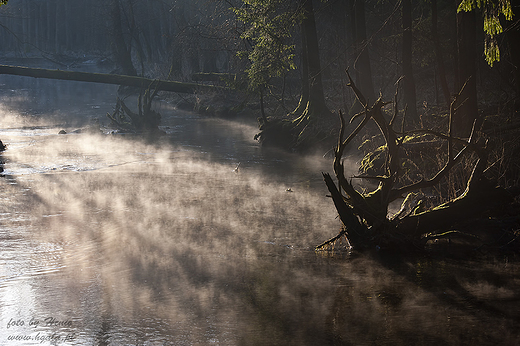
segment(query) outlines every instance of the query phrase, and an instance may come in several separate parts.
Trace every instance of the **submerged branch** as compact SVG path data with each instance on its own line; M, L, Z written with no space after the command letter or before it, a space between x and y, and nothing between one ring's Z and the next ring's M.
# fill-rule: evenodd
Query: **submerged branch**
M345 237L347 240L348 242L347 234L344 228L337 234L337 235L326 241L325 241L314 248L318 251L320 250L324 250L327 248L328 248L334 244L335 242L343 237Z

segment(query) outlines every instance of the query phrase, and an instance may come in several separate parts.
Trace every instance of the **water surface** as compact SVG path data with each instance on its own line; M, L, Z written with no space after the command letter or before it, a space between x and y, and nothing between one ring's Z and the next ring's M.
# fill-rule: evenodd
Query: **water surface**
M458 260L440 256L403 257L394 255L350 256L344 252L317 255L312 248L337 233L340 225L319 172L332 170L330 160L262 150L252 138L256 130L253 124L201 118L194 114L180 112L165 104L161 106L165 136L153 142L136 136L99 133L70 133L77 126L88 124L93 116L102 119L115 99L115 88L95 89L75 83L42 82L36 86L27 78L15 89L4 88L1 109L0 139L9 145L0 186L0 344L13 345L383 345L516 345L519 339L520 296L518 263L505 258ZM57 135L63 127L69 134Z

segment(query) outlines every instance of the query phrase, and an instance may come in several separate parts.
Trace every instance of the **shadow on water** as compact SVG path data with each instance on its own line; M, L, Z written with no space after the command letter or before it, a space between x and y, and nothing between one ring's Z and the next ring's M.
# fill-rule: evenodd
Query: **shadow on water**
M331 344L340 345L378 344L391 345L491 345L495 344L516 345L518 340L517 324L520 319L519 309L520 297L518 293L518 263L495 259L487 260L455 260L449 257L409 256L393 253L375 253L368 255L350 257L344 265L346 269L334 294L333 312L328 315L328 325L331 329Z
M320 174L329 164L320 160L263 152L252 139L255 127L177 113L165 106L164 137L153 143L131 136L80 134L58 135L53 126L22 130L20 125L1 129L0 137L9 139L4 178L0 182L0 344L14 336L33 337L27 344L39 344L35 336L59 335L62 345L145 345L433 345L515 345L519 336L519 263L496 259L458 260L448 257L413 257L383 253L356 256L316 254L311 248L337 232L339 225L333 205L327 198ZM11 319L25 321L25 325L8 326ZM48 323L52 317L63 324ZM241 162L238 172L233 169Z

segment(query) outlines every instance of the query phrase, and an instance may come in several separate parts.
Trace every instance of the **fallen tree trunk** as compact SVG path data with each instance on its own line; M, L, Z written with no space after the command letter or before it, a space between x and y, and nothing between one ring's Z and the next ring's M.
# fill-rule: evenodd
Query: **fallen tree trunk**
M225 81L223 82L235 81L237 77L237 75L236 74L224 73L204 73L200 72L202 73L194 73L191 77L193 81L204 82L220 82Z
M457 229L459 225L466 223L473 218L477 218L481 217L491 210L499 210L513 201L513 197L505 190L492 184L487 179L483 178L472 183L461 197L455 199L431 209L411 215L400 220L396 220L396 225L400 232L411 236L420 237L421 235L440 232L441 233L451 229Z
M174 81L158 80L134 76L110 74L57 70L4 65L0 65L0 74L5 74L40 78L77 81L130 86L146 89L153 83L157 90L181 93L193 93L197 91L218 91L227 90L227 88L207 85L202 85L194 83L186 83Z

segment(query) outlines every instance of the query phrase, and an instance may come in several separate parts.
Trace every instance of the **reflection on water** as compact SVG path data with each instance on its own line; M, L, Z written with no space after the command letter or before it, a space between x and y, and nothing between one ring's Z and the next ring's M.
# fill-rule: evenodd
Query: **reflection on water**
M409 345L479 345L516 344L518 339L520 273L517 264L502 260L457 262L447 259L423 258L410 259L384 255L351 257L316 255L312 247L338 231L339 223L320 177L320 170L330 170L330 163L319 158L301 158L279 153L264 153L252 139L254 127L174 112L163 108L165 137L153 143L130 136L87 134L56 135L60 127L43 125L30 129L16 123L17 117L0 131L0 137L10 148L4 155L5 171L0 184L0 344L105 345Z

